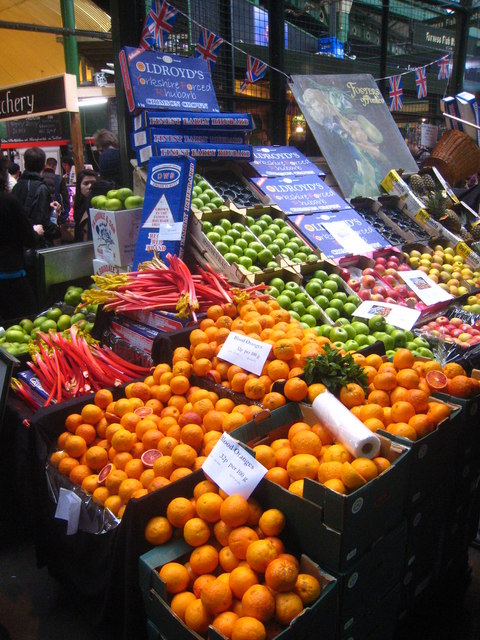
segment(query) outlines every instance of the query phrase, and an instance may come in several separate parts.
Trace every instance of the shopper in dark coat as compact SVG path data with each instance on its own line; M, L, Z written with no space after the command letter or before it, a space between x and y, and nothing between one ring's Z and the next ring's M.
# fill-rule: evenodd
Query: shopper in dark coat
M70 202L69 195L66 183L62 176L56 173L57 165L57 160L53 157L46 158L45 166L41 174L49 189L52 200L60 202L61 206L61 212L58 220L60 224L68 215L70 210Z
M32 226L24 214L21 206L17 199L6 191L8 159L4 156L0 161L0 322L19 317L31 315L36 312L36 298L26 273L26 267L24 255L25 249L33 249L43 231L41 226Z
M90 202L92 194L92 190L97 180L97 174L93 170L87 169L80 171L77 178L73 208L73 212L75 224L75 233L74 238L76 242L80 242L92 239L92 234L89 215Z
M120 156L117 136L112 132L106 129L100 129L95 132L94 137L95 143L99 156L98 162L99 166L100 179L111 183L110 189L116 189L122 187L122 182Z
M19 200L25 214L32 225L42 225L44 233L39 245L41 247L53 246L54 240L60 237L59 229L56 223L56 219L61 207L60 203L52 200L49 190L41 174L45 164L45 152L36 146L27 150L24 155L25 169L11 193Z

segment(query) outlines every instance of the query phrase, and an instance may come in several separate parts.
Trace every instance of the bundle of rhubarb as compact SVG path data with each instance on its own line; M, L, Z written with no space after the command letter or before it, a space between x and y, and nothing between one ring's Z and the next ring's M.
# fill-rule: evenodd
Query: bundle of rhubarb
M104 310L119 312L157 309L177 313L179 317L191 317L196 320L196 311L204 311L214 304L230 303L260 289L265 289L264 285L253 286L240 290L231 288L226 278L207 265L206 269L198 268L198 273L192 274L185 263L177 256L169 254L167 257L169 262L168 266L155 256L152 261L141 264L138 271L119 274L106 274L102 276L92 276L97 288L86 290L82 297L85 306L89 304L104 304Z
M48 406L54 398L57 403L101 389L119 385L149 375L149 369L135 365L121 358L108 348L87 340L78 333L78 329L74 324L67 333L53 332L47 333L39 332L36 340L31 346L32 361L27 363L48 396L42 406ZM12 389L30 405L37 407L27 384L20 380L12 379Z

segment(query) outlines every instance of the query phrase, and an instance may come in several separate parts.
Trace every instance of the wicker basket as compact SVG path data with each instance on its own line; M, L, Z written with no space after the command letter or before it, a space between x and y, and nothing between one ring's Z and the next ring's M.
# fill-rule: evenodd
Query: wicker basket
M447 182L452 186L468 178L479 171L480 167L480 149L471 137L460 131L452 129L445 131L429 157L425 160L424 167L436 166Z

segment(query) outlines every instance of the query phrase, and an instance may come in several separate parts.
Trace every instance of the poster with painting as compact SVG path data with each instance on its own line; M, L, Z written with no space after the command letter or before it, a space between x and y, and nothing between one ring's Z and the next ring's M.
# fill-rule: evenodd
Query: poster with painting
M407 172L417 172L418 168L393 118L373 77L368 74L311 75L293 75L290 87L299 106L345 198L349 200L357 196L373 197L381 194L380 182L391 169L402 169Z

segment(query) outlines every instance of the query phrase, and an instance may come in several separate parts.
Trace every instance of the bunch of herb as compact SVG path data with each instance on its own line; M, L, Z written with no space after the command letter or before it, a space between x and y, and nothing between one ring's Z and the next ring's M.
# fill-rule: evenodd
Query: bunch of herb
M308 385L315 383L323 383L329 391L334 394L338 393L342 387L349 383L357 383L368 393L368 383L367 376L363 369L363 367L356 363L350 354L342 355L340 351L326 344L324 348L324 353L316 356L306 358L306 362L304 368L305 379Z

